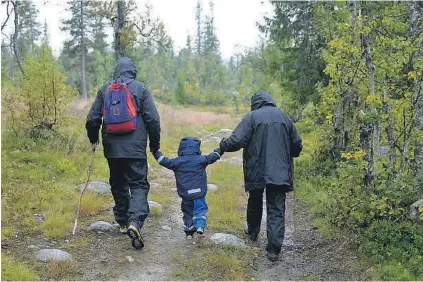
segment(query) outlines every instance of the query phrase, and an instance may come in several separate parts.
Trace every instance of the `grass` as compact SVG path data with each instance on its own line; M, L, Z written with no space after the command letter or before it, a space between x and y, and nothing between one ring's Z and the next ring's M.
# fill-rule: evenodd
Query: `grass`
M71 280L75 272L75 266L74 262L70 261L50 261L49 264L48 269L49 273L49 277L54 280Z
M177 265L172 278L175 280L187 280L191 281L199 280L214 281L218 280L231 281L255 280L247 270L247 266L252 257L257 255L256 251L232 247L222 247L206 241L200 241L191 254L183 254L182 252L176 251L172 254L172 259Z
M86 193L85 191L81 200L81 207L80 214L83 215L88 215L97 213L97 212L110 209L112 198L111 194L105 194L107 195L99 194L94 192L86 191Z
M242 166L228 163L219 162L208 167L208 182L218 185L218 190L213 192L209 192L206 199L209 206L208 219L208 225L209 227L220 231L233 233L235 231L241 232L242 231L245 219L245 208L246 198L243 186L243 175Z
M81 133L80 128L83 128L83 120L58 129L55 133L35 142L27 137L23 131L18 132L19 136L10 131L2 131L2 187L1 191L2 197L2 237L6 238L18 229L24 230L27 234L42 234L48 237L63 237L71 231L79 194L77 188L79 184L85 181L87 168L90 155L90 146L85 137ZM94 213L104 209L106 205L110 205L110 196L106 198L87 194L83 196L82 213ZM101 154L97 154L93 172L92 179L106 180L105 173L105 161ZM78 136L70 141L63 136L71 131ZM41 224L36 218L35 214L42 215L45 220Z
M31 268L29 268L26 264L17 262L14 258L1 254L1 280L6 281L32 281L37 280L37 277Z
M163 206L167 206L171 204L174 197L174 193L177 193L170 190L170 187L174 186L176 184L170 184L170 181L166 181L165 183L161 184L157 187L155 185L151 185L150 191L148 196L149 200L151 200L159 203L163 205Z

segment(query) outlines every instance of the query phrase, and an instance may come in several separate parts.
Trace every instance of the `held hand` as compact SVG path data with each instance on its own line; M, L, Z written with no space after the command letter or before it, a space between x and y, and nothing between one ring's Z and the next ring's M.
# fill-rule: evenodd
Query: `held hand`
M223 151L224 143L226 140L226 138L222 138L221 142L220 140L219 148L222 152L223 155L224 149Z
M157 161L159 159L162 154L159 150L156 150L153 154L154 157Z
M160 148L160 146L155 147L151 147L151 144L150 146L150 152L154 155Z
M215 152L221 156L224 154L223 150L222 150L219 148L215 149L214 152Z

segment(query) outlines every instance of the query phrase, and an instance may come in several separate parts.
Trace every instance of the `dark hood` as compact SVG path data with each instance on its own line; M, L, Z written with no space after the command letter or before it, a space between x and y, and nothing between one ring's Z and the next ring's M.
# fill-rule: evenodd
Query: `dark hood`
M116 82L118 78L120 78L127 84L134 80L136 78L137 74L137 69L135 64L133 60L127 57L123 57L119 59L113 75L113 78Z
M194 137L183 137L181 141L178 150L178 156L197 155L201 155L201 151L200 148L201 142L198 138Z
M276 103L275 102L272 98L268 92L261 90L252 96L251 101L251 110L255 110L260 108L264 106L271 106L276 107Z

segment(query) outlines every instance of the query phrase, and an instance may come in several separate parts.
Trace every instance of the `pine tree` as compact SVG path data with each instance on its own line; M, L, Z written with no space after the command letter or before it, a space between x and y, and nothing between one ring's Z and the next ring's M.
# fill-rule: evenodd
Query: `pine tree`
M186 42L185 49L188 54L191 54L192 52L191 41L191 37L188 33L186 40Z
M203 54L207 55L212 54L218 56L220 56L219 45L220 47L219 41L217 38L214 23L214 4L213 0L209 1L210 11L210 15L206 17L204 34L203 39Z
M82 98L87 99L88 97L86 81L86 60L88 49L91 44L89 37L91 30L90 20L92 19L92 14L90 10L90 2L82 0L73 0L68 2L69 10L72 14L71 18L63 21L64 26L60 29L64 31L69 31L72 38L69 41L65 42L65 50L70 53L69 55L79 56L80 72L79 91Z
M199 55L202 53L202 23L201 14L202 10L200 2L200 0L198 0L196 7L196 18L195 16L197 30L196 31L196 37L195 42L196 54Z
M96 13L92 13L92 32L93 42L91 47L95 50L100 51L98 52L102 53L109 51L107 50L109 46L107 42L106 43L107 34L105 33L105 29L104 16L97 12Z
M22 55L25 57L28 51L35 51L36 43L39 39L42 33L40 29L41 27L40 23L36 21L39 11L35 6L32 1L25 0L27 1L21 1L21 4L19 5L20 27L20 31L19 46L22 52Z
M105 17L99 12L97 11L92 14L92 50L88 55L87 60L88 80L91 92L96 92L98 88L102 85L107 81L111 79L110 74L111 76L113 65L113 54L109 48L110 48L109 44L106 41L107 35L105 32L105 22L104 24Z

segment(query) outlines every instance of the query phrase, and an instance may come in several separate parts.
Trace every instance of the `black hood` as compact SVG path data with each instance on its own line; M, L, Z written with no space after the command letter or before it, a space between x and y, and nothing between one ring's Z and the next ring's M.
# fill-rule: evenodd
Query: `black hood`
M113 78L116 82L118 78L122 79L124 83L128 84L129 83L135 79L137 75L137 69L135 64L133 60L127 57L123 57L118 60L118 62L114 72Z
M276 107L276 103L275 102L272 98L268 92L261 90L252 96L251 101L251 110L255 110L260 108L264 106L271 106Z
M200 148L201 142L198 138L194 137L184 137L183 139L182 137L178 150L178 156L197 155L201 155L201 151Z

